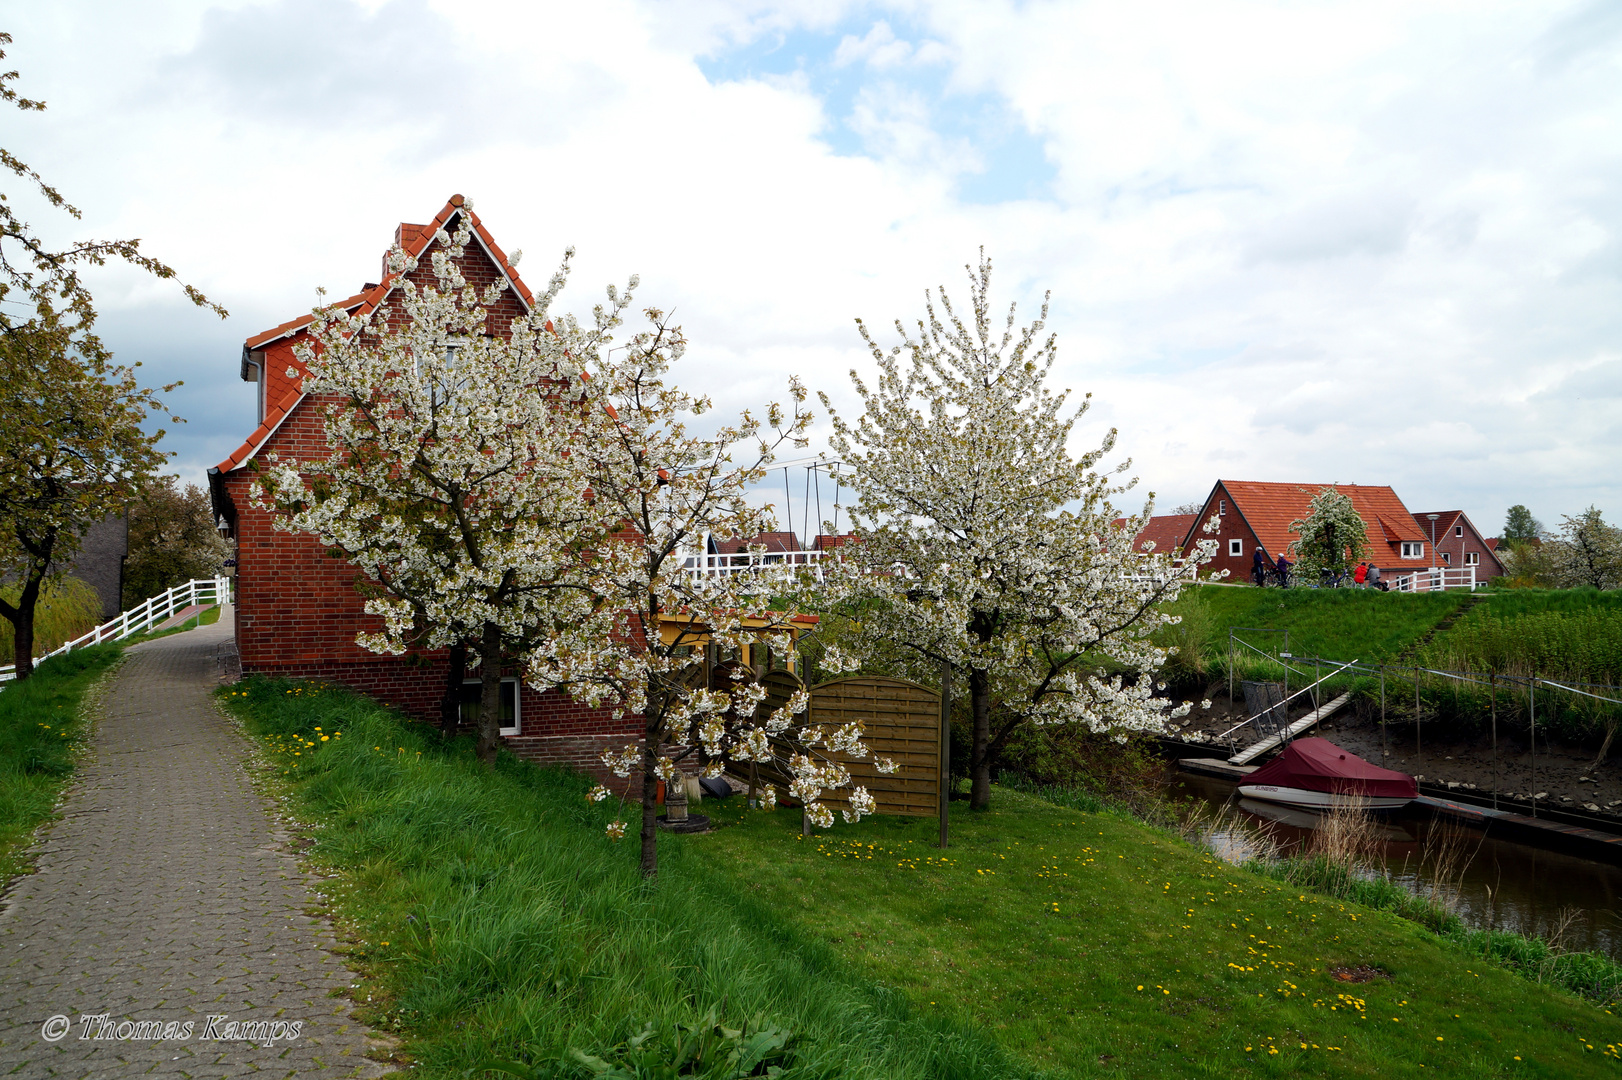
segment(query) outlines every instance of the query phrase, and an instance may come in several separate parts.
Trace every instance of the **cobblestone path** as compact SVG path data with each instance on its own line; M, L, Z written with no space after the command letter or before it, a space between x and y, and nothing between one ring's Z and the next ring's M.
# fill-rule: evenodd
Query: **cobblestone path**
M350 983L325 925L302 914L311 902L309 883L278 839L279 827L244 770L248 746L207 696L219 680L216 652L230 636L229 613L218 624L133 647L108 696L90 754L71 788L62 819L48 828L38 853L38 872L20 879L0 905L0 1076L45 1077L178 1076L204 1078L248 1075L318 1077L376 1076L383 1068L367 1059L368 1035L330 991ZM303 1022L295 1039L273 1025ZM61 1037L49 1042L47 1024L55 1016ZM232 1028L245 1021L271 1024Z

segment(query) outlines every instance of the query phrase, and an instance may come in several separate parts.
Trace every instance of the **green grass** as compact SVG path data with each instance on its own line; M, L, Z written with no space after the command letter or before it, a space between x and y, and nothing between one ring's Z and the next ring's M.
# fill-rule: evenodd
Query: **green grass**
M364 982L369 1019L400 1031L423 1076L460 1075L492 1054L542 1061L614 1045L648 1024L759 1016L792 1029L800 1043L799 1067L841 1076L909 1077L1118 1076L1125 1077L1340 1076L1559 1077L1617 1074L1622 1022L1597 1007L1478 959L1412 921L1223 864L1180 840L1077 795L1069 806L998 788L993 811L975 814L954 803L952 848L934 849L934 821L875 818L804 841L795 812L746 813L735 800L698 806L726 826L707 836L661 838L661 879L649 888L634 877L634 852L601 836L610 808L583 802L587 780L506 760L491 774L468 751L338 690L249 681L224 698L261 737L314 841L309 857L335 874L328 887ZM1326 969L1341 965L1371 964L1388 975L1362 985L1335 982Z
M1427 645L1421 656L1424 663L1438 668L1566 678L1605 683L1622 683L1622 593L1604 593L1594 590L1527 591L1497 593Z
M828 942L857 970L949 1018L981 1025L1018 1056L1059 1073L1082 1076L1453 1076L1457 1077L1605 1075L1595 1058L1622 1041L1622 1022L1604 1010L1486 963L1406 919L1228 866L1175 838L1117 814L1064 808L1019 792L997 789L990 813L954 815L952 848L934 849L935 822L874 819L811 841L800 841L793 821L756 815L695 845L716 870L753 883L764 903L791 914L798 930ZM1326 969L1364 963L1390 975L1362 985L1339 983Z
M1200 586L1193 593L1211 608L1216 637L1211 646L1225 664L1229 627L1254 627L1288 629L1290 650L1297 655L1349 660L1360 657L1366 662L1389 662L1469 600L1463 592L1412 594L1361 590L1270 589ZM1283 634L1249 635L1236 631L1236 635L1269 652L1281 647Z
M540 770L505 757L493 774L476 763L468 739L446 745L429 729L400 722L377 705L338 690L250 679L220 696L264 741L277 783L288 783L296 812L310 823L310 858L340 875L327 886L352 945L350 961L368 976L356 995L369 1022L400 1032L421 1076L459 1077L491 1057L555 1062L572 1049L598 1053L653 1024L696 1023L711 1011L732 1024L758 1017L790 1028L799 1042L799 1066L783 1080L805 1076L1002 1078L1033 1075L972 1026L921 1008L905 996L850 972L827 945L793 931L778 912L757 902L749 882L712 870L681 837L661 837L661 877L650 887L635 874L635 849L603 836L613 807L586 803L587 780L574 774Z
M30 679L5 684L0 693L0 887L24 868L28 845L36 828L52 816L58 796L72 772L87 732L87 720L81 709L87 691L119 660L122 646L105 645L75 651L43 662Z

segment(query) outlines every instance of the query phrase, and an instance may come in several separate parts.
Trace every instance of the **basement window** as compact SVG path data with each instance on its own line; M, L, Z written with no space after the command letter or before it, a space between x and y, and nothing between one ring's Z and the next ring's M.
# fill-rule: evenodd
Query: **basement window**
M518 735L522 729L519 708L518 678L510 676L502 679L500 706L502 735ZM482 679L466 679L462 685L460 699L460 715L462 723L477 726L481 708Z

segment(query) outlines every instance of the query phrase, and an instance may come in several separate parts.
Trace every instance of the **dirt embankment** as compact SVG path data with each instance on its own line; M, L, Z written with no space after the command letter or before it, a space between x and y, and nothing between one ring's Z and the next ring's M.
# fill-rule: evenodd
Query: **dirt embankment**
M1353 702L1305 734L1320 735L1374 763L1412 774L1430 783L1457 785L1458 789L1484 795L1492 793L1535 800L1541 805L1598 813L1622 821L1622 746L1595 768L1595 750L1546 743L1540 732L1534 756L1523 731L1513 735L1500 731L1495 752L1490 733L1468 740L1449 739L1410 723L1388 723L1383 740L1376 710ZM1176 722L1176 735L1192 743L1213 740L1246 718L1243 699L1230 706L1224 692L1213 695L1211 710L1201 710L1197 701L1189 715ZM1239 749L1255 741L1256 736L1243 729L1232 736ZM1227 739L1213 745L1213 756L1228 757ZM1310 712L1310 706L1291 709L1290 720L1296 720Z

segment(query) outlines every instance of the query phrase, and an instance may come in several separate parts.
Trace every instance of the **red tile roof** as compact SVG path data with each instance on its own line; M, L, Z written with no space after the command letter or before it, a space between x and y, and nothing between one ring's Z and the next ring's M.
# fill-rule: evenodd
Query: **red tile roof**
M484 248L511 285L527 310L533 307L534 297L474 211L465 207L464 196L452 195L441 211L427 225L400 223L394 236L408 258L415 260L423 254L438 232L460 211L468 214L476 242ZM303 397L302 375L295 377L295 388L273 404L268 403L262 423L234 453L219 464L219 471L226 472L242 466L280 425ZM381 282L334 305L351 314L369 314L381 305L398 282L399 275L386 274ZM295 335L311 323L314 314L305 314L248 338L244 344L245 350L258 350L280 339Z
M798 536L791 532L764 532L754 537L715 542L717 553L727 555L743 553L748 546L763 546L767 552L797 552L802 550Z
M1151 517L1136 537L1133 544L1134 550L1143 551L1145 544L1152 541L1154 545L1153 551L1157 553L1170 554L1181 547L1199 519L1199 514L1171 514Z
M1383 569L1416 569L1429 567L1429 534L1422 530L1391 487L1344 484L1308 484L1219 480L1233 502L1233 510L1238 512L1270 553L1282 552L1299 537L1289 529L1290 522L1306 517L1313 497L1326 487L1333 487L1350 498L1365 527L1372 551L1369 557ZM1400 544L1405 541L1426 543L1427 558L1402 558Z

